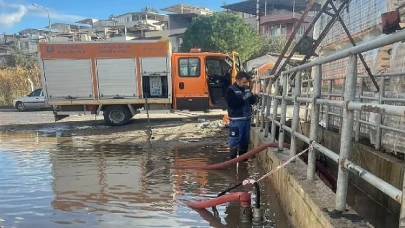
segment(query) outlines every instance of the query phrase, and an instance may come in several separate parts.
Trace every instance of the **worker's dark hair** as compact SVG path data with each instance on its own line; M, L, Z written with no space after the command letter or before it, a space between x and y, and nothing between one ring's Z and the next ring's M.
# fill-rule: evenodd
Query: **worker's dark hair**
M235 78L237 80L243 80L241 79L245 78L249 81L251 78L251 77L247 72L241 71L239 72L238 72Z

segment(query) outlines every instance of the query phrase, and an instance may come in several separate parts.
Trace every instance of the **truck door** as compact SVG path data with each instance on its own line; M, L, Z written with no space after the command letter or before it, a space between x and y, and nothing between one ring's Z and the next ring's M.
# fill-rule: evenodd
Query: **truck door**
M178 55L174 55L172 63L174 65L173 69L174 81L174 101L175 109L180 110L200 111L204 111L209 109L209 98L208 91L206 83L206 78L204 64L204 59L199 56L195 55L186 56Z

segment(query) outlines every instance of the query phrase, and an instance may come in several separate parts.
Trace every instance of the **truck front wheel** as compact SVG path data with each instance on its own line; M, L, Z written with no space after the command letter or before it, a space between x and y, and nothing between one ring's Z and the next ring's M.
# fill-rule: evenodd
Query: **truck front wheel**
M111 126L120 126L125 124L129 122L132 117L132 115L128 108L123 106L109 106L104 112L104 119L107 124Z

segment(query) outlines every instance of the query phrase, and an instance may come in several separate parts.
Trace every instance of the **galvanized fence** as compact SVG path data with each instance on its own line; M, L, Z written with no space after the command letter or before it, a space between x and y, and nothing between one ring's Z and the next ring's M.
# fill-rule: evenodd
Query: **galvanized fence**
M392 125L398 125L399 121L394 122L398 117L381 113L382 110L376 110L375 115L373 112L371 117L369 112L355 111L355 141L359 142L361 136L370 140L376 150L385 149L396 154L405 154L404 147L405 143L400 140L405 138L405 132L404 128L396 127ZM356 94L356 101L365 103L388 104L393 104L399 106L405 105L405 98L395 98L386 94L388 92L392 93L392 91L387 91L386 87L397 82L390 79L401 77L405 77L405 72L394 72L390 73L384 73L374 76L379 79L380 92L364 91L366 83L367 75L358 75ZM321 105L320 125L326 129L335 128L341 133L343 116L343 109L338 107L331 107L328 105ZM321 93L322 98L330 100L343 100L344 97L345 83L338 86L338 90L334 87L336 81L345 81L345 78L327 78L322 79L324 92ZM313 83L313 79L304 80L301 89L307 97L312 96ZM308 104L303 108L305 111L303 118L305 122L308 120L308 113L312 110ZM389 143L396 144L396 148L390 148ZM399 134L395 140L390 137L395 134ZM387 148L382 148L383 138L384 140ZM384 138L383 129L385 133L386 138ZM388 125L384 125L385 121Z
M402 201L405 191L398 189L349 160L352 147L353 140L358 141L360 136L360 126L364 124L377 128L376 149L381 147L381 129L403 133L403 130L383 125L380 120L374 123L361 119L361 115L366 112L375 114L381 120L381 115L388 115L400 117L405 117L405 106L382 104L386 101L399 102L405 102L405 99L389 98L384 97L384 92L380 92L379 97L374 99L379 103L362 103L363 99L371 99L363 96L363 81L365 76L357 75L357 55L363 52L371 50L405 40L405 31L400 31L333 54L287 70L283 72L280 77L268 76L259 78L256 82L260 84L262 89L260 103L257 107L256 121L265 137L270 137L271 141L276 141L276 130L279 126L279 150L283 150L283 144L286 132L290 134L291 140L290 152L291 156L296 155L297 151L297 139L310 145L315 149L309 152L308 158L307 179L312 182L315 178L316 150L339 164L336 197L336 210L344 212L346 208L346 203L349 173L352 172L396 201L401 204L401 214L400 227L405 227L405 205ZM327 91L322 92L322 64L335 61L349 56L349 60L343 85L339 94L332 92L333 80L328 80ZM326 117L324 126L328 128L331 117L339 117L341 138L340 145L340 153L338 154L321 145L317 140L318 131L322 112ZM308 118L308 112L310 112L310 133L309 138L299 132L298 128L300 120L300 109L305 109L304 120ZM288 100L294 103L291 127L286 125L287 104ZM403 76L404 72L380 75L381 85L381 91L385 91L385 79L390 76ZM312 79L302 80L303 71L313 69ZM288 92L288 80L295 74L293 91ZM342 111L340 115L331 111L332 107ZM279 116L278 109L281 104L281 112ZM360 80L359 89L355 86ZM339 96L341 100L331 99ZM278 94L282 88L282 95Z

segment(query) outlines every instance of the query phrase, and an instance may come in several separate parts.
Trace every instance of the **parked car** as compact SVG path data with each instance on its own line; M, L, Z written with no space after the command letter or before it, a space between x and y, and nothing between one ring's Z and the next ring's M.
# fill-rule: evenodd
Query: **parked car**
M13 101L13 104L16 109L20 111L23 111L37 109L42 109L47 108L45 101L43 92L42 88L40 88L35 90L28 95L17 99Z

